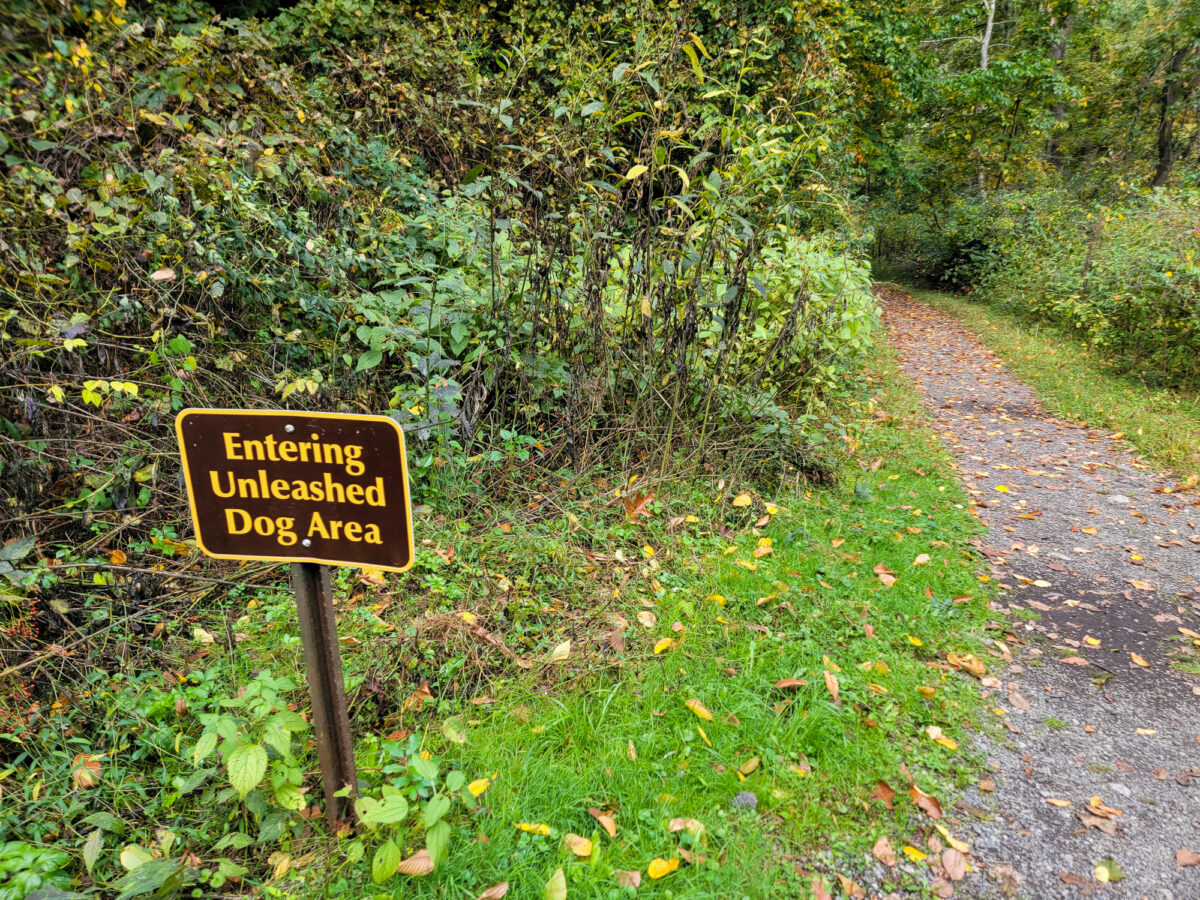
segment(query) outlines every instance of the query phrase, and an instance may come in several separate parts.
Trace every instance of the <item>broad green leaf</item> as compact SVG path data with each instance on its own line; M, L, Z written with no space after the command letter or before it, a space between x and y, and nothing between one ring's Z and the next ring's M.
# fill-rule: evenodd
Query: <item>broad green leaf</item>
M432 781L437 778L438 770L437 764L431 760L427 760L418 754L409 757L409 768L419 776L426 779Z
M424 820L426 829L432 828L449 811L451 804L450 798L444 794L438 794L431 798L426 805L424 813Z
M267 765L267 752L261 744L241 744L230 754L227 766L230 783L243 799L265 776Z
M103 831L97 827L88 837L82 849L82 855L86 870L90 876L103 847Z
M382 884L394 875L402 858L402 853L394 841L388 840L381 845L376 851L372 861L372 878L375 883Z
M397 824L405 819L410 808L407 801L402 795L394 795L384 798L379 802L369 807L363 815L363 820L369 825L378 825Z
M158 890L171 881L182 885L184 881L182 868L179 863L171 859L150 860L111 885L112 889L120 891L117 900L128 900Z
M445 859L448 853L451 832L449 824L443 820L439 822L427 831L426 848L435 867Z

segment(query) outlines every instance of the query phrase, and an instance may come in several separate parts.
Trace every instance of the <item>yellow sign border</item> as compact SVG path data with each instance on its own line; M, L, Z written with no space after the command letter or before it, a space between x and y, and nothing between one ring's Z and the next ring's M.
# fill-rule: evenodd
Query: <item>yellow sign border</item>
M219 408L187 408L176 414L175 431L179 448L197 546L206 556L219 559L309 563L360 568L367 566L388 571L405 572L415 564L415 544L413 532L412 510L404 433L397 422L389 416L347 413L310 412L298 410L258 410ZM403 567L334 560L314 557L286 556L246 556L215 553L205 548L199 522L182 426L188 415L200 416L217 414L231 414L255 416L366 420L386 423L395 429L400 445L404 511L407 525L409 563Z

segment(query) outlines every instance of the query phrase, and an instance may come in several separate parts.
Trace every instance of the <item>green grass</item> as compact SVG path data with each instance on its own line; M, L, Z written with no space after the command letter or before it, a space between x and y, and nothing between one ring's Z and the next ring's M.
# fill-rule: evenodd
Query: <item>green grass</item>
M420 747L439 766L439 782L495 777L476 802L454 789L449 854L432 875L370 883L370 860L387 832L407 855L425 845L418 815L360 838L327 839L298 820L263 843L212 849L221 836L241 832L258 842L274 810L254 793L245 807L228 795L223 767L199 786L188 783L199 712L215 710L263 667L302 683L288 698L306 708L291 596L278 590L228 600L235 642L226 645L223 613L199 609L172 651L207 651L189 682L165 688L162 673L97 679L97 697L68 711L75 729L47 729L12 779L25 793L5 792L9 831L79 853L96 812L115 814L121 830L106 831L95 874L104 883L122 874L116 858L127 843L155 849L157 825L213 872L222 857L251 884L263 878L272 851L300 860L270 887L270 896L474 897L494 883L508 880L516 897L539 896L554 871L563 866L571 898L622 896L614 872L646 869L653 859L679 857L681 847L706 854L704 864L683 865L660 883L676 897L805 896L811 878L796 874L829 849L836 869L851 875L878 836L921 846L926 825L907 794L904 765L924 790L945 799L972 779L979 761L928 736L930 725L959 743L977 726L981 702L975 681L935 666L952 650L989 658L973 637L988 612L968 538L979 529L909 386L882 350L870 385L875 396L852 411L865 430L834 487L720 484L722 476L657 485L651 516L630 524L616 495L635 492L624 478L588 485L529 485L501 503L462 504L472 517L438 516L437 503L416 525L421 547L415 572L376 588L346 569L338 576L339 618L361 778L374 787L396 777L416 809L431 790L405 763ZM82 747L104 756L101 785L60 800L65 768ZM562 845L569 832L595 841L590 858L575 858ZM433 695L421 711L402 712L403 701L425 680ZM705 826L699 839L669 831L673 817L691 817ZM610 840L587 810L614 810L617 836ZM894 811L870 796L880 779L898 791ZM734 810L728 801L743 789L757 794L756 811ZM188 645L193 624L219 637L212 645ZM477 625L504 641L502 650L470 636ZM624 651L603 645L622 620ZM881 563L898 578L888 589L872 570ZM548 826L548 836L518 831L515 822ZM549 662L554 646L572 643L566 660ZM695 697L714 717L700 719L686 703ZM772 687L783 678L808 682L788 691ZM826 672L837 675L839 702L828 691ZM640 624L638 613L653 613L654 626ZM680 643L654 654L664 637Z
M1200 476L1200 394L1149 386L1133 376L1115 372L1099 351L1057 328L1033 326L994 306L936 292L905 287L915 298L951 313L964 322L1020 378L1033 386L1053 413L1082 424L1117 432L1156 466L1186 479Z

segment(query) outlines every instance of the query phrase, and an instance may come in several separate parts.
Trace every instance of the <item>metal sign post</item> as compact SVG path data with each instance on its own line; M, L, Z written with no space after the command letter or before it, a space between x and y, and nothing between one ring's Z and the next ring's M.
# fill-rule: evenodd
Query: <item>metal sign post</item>
M291 582L295 595L312 709L312 717L324 789L326 816L331 828L336 831L343 822L354 822L353 796L357 783L352 740L333 610L329 567L310 563L292 563ZM336 796L349 786L351 795Z
M217 558L290 562L328 822L333 831L354 820L356 769L332 599L330 565L363 565L404 572L414 561L411 512L403 435L395 421L387 417L277 411L188 409L175 421L197 542L202 551Z

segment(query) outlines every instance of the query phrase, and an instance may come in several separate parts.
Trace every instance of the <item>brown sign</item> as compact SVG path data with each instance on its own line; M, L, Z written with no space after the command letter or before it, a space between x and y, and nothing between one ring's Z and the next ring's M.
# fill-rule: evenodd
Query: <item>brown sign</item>
M213 557L345 565L365 565L401 572L413 562L411 515L403 435L395 420L382 416L276 411L187 409L177 416L176 426L197 542L204 552Z

